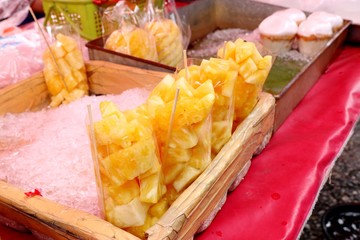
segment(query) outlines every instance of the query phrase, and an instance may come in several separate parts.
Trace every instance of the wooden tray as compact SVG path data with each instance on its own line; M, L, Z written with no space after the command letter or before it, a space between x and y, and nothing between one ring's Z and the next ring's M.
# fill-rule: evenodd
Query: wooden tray
M230 141L226 144L207 169L200 175L198 179L185 190L155 226L148 230L148 239L187 239L192 238L200 226L211 214L245 165L249 163L254 153L263 147L267 142L272 132L274 117L275 98L267 93L262 93L258 103L253 111L235 131ZM0 181L0 215L13 220L32 230L56 239L139 239L134 236L91 214L64 206L39 196L29 198L24 196L24 191L16 187ZM151 88L162 79L165 73L145 70L99 61L91 61L86 64L91 93L96 94L119 93L127 89L135 87L142 87ZM46 107L49 102L49 97L42 73L38 73L19 83L0 90L0 115L10 112L14 113L30 110L36 110Z

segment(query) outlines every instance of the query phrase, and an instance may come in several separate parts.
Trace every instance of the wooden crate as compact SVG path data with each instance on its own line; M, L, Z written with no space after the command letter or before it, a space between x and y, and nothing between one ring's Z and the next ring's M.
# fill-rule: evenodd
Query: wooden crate
M148 230L148 239L191 239L201 225L211 214L245 165L249 163L254 153L264 146L273 130L275 101L273 96L267 93L262 93L258 103L252 113L237 128L229 142L225 145L206 170L200 175L198 179L185 190L155 226ZM56 239L138 239L138 238L91 214L64 206L39 196L29 198L24 196L24 191L0 180L0 215L16 221L28 228ZM86 64L91 93L98 94L120 93L125 90L136 87L143 87L151 89L164 77L166 73L146 70L99 61L91 61ZM42 73L38 73L19 83L0 90L0 115L10 112L21 112L29 110L34 111L45 107L49 102L49 97Z

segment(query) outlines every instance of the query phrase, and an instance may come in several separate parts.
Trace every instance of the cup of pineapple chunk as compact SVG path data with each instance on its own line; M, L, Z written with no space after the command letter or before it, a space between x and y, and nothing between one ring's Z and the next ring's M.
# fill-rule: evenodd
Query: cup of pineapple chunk
M96 175L98 176L97 182L99 191L99 197L104 218L115 225L126 230L132 231L140 237L150 225L155 223L159 217L167 210L168 204L159 201L166 192L157 144L152 128L151 123L145 113L144 107L139 107L136 109L123 112L119 110L115 104L108 101L100 103L101 120L94 122L89 129L93 148L93 155Z
M270 55L262 56L259 51L257 46L252 42L247 42L242 39L237 39L235 42L229 41L225 43L223 47L219 49L217 54L219 58L226 59L235 62L238 66L238 75L236 80L234 93L235 101L234 128L245 119L251 112L255 106L258 100L259 94L262 91L263 85L270 71L272 64L272 56Z
M172 76L168 75L159 83L151 93L147 103L147 107L150 114L159 145L164 175L164 181L170 193L174 191L179 194L197 178L208 165L211 160L211 111L215 98L213 85L211 81L207 81L196 87L191 86L185 78L180 78L176 80ZM175 111L173 111L176 90L179 89L179 94L176 105ZM170 121L173 116L173 124L171 125ZM169 129L170 124L173 128Z
M55 41L44 51L43 56L44 65L43 72L47 87L51 96L51 101L50 106L55 107L63 103L68 103L88 94L89 87L88 87L86 71L83 56L77 41L73 37L58 33L55 37Z

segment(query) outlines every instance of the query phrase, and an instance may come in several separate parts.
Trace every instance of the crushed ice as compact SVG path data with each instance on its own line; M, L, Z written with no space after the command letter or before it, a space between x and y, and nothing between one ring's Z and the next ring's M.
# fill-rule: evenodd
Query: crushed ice
M87 112L87 105L91 105L93 109L98 109L99 103L105 99L115 102L121 110L131 109L144 102L149 93L146 89L130 89L119 95L96 96L88 96L67 105L63 105L55 109L46 109L36 112L28 112L17 114L6 114L0 117L0 179L18 187L26 192L38 188L43 196L58 203L96 215L100 215L97 199L96 186L93 165L86 126Z

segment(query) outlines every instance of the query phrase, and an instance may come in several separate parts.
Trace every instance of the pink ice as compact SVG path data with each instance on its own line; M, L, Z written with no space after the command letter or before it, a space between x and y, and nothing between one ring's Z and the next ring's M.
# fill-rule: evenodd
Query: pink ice
M90 147L86 126L88 113L86 108L90 104L96 113L100 102L104 100L110 100L116 103L121 110L131 109L144 102L148 95L148 91L143 89L130 89L119 95L95 96L86 97L67 105L63 105L55 109L46 109L36 112L27 112L19 114L6 114L0 117L0 180L3 180L24 190L24 192L32 191L36 188L40 190L44 197L67 206L101 216L97 201L97 193Z

